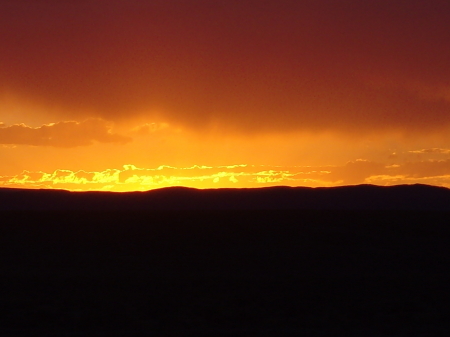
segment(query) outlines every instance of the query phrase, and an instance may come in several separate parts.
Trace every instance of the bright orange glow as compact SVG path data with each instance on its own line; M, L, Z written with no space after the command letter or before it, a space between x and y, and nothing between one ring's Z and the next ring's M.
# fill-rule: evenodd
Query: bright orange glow
M182 168L167 166L162 166L152 169L137 168L133 165L124 165L122 169L108 169L98 172L58 170L51 173L23 171L20 175L0 177L0 187L32 188L65 189L76 191L100 190L105 191L141 191L172 186L183 186L197 188L243 188L286 185L291 186L298 186L319 187L344 185L344 183L351 184L347 177L352 175L352 166L357 163L349 163L342 167L267 167L251 165L239 165L212 167L206 166L197 166ZM430 176L419 177L401 173L405 168L397 166L380 168L379 174L370 175L356 183L367 183L388 186L388 185L422 183L450 187L450 175Z
M98 0L73 2L15 0L0 2L0 169L0 186L35 188L61 188L73 190L104 190L119 191L144 190L177 185L201 188L250 187L281 185L317 187L368 183L383 185L418 183L449 186L450 164L450 95L449 78L450 2L437 0L405 2L348 0L344 2L323 0L311 1L286 0L271 1L117 1L106 3Z

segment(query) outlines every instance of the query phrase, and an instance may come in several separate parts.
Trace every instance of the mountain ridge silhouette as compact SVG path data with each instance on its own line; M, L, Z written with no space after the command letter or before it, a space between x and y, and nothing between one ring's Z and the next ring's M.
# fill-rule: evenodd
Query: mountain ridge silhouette
M181 210L417 210L450 211L450 188L419 184L411 185L380 186L364 184L360 185L333 187L320 187L316 188L279 186L274 187L250 188L197 189L184 187L170 187L141 192L103 192L97 191L75 192L64 190L0 188L0 210Z

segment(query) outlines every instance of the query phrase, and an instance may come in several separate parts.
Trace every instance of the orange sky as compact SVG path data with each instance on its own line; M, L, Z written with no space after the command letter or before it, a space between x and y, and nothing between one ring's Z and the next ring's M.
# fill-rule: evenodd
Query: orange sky
M450 187L450 69L447 64L450 59L450 2L443 0L283 0L273 1L251 0L160 0L12 1L0 0L0 186L62 188L77 190L143 190L165 186L180 185L196 187L257 187L275 185L329 186L368 183L384 185L407 183L423 183Z

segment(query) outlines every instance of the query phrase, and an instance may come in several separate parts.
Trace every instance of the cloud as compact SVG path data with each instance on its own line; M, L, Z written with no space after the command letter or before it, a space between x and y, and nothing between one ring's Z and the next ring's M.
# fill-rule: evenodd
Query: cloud
M92 145L94 141L102 143L126 143L132 140L129 137L116 134L111 131L111 124L101 119L88 119L82 122L67 121L43 125L39 127L31 127L24 124L17 124L9 126L0 125L0 144L28 145L39 146L68 147L85 146Z
M143 136L149 135L155 132L168 128L170 126L166 123L145 123L143 124L133 128L131 131L131 133L136 135Z
M282 168L275 166L250 165L210 166L175 167L169 166L162 166L155 168L139 168L133 165L124 165L122 169L109 169L102 171L91 172L60 169L50 173L24 171L20 174L13 176L0 176L0 186L11 187L44 188L50 188L76 190L110 190L114 191L145 190L171 186L184 186L200 188L247 187L259 187L291 184L295 186L327 186L334 185L325 179L329 172L325 171L315 171L307 167L294 167Z
M438 148L428 148L426 149L414 150L408 151L409 153L418 154L428 154L432 153L443 154L450 154L450 149Z
M133 118L164 121L173 125L182 125L201 132L213 126L240 133L329 130L350 134L385 131L418 132L432 132L450 127L448 86L450 50L447 46L450 39L450 2L441 0L413 1L382 0L372 1L349 0L343 1L328 0L306 1L291 0L267 1L252 0L164 1L99 1L34 1L17 0L0 2L0 94L7 92L50 111L56 120L81 120L93 116L116 122ZM376 75L384 82L393 80L395 85L372 85L370 79Z
M289 166L285 167L257 165L205 166L196 165L189 167L162 166L154 168L140 168L133 165L125 165L120 169L108 169L101 171L76 171L60 169L48 173L40 171L35 172L27 171L11 176L0 176L0 186L11 187L42 188L50 188L76 190L106 190L117 191L146 190L171 186L182 186L200 188L242 188L287 185L294 186L326 187L343 185L368 184L388 185L421 183L441 186L450 187L450 160L442 161L420 161L401 164L387 165L360 159L341 166Z
M420 178L436 176L442 176L450 174L450 160L428 160L426 161L408 162L400 166L398 170L408 177L415 178Z
M364 183L366 178L375 175L379 175L385 173L385 166L382 164L365 160L361 160L352 161L347 163L343 166L333 167L328 178L334 181L339 181L343 184L359 184Z

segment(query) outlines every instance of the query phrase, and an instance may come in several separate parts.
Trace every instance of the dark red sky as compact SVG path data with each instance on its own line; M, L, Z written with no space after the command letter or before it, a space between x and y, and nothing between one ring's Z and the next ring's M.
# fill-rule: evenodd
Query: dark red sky
M366 183L383 185L422 183L450 187L450 0L434 0L107 0L0 0L0 186L14 187L124 190L145 189L178 185L206 188L225 187L257 187L273 185L331 186Z
M199 130L213 124L221 128L245 133L275 131L280 132L296 130L331 130L350 134L370 131L435 132L444 130L450 124L450 24L450 2L437 0L333 0L296 0L258 1L210 0L97 1L1 0L0 8L0 90L47 110L54 121L99 117L119 123L134 118L155 119Z

